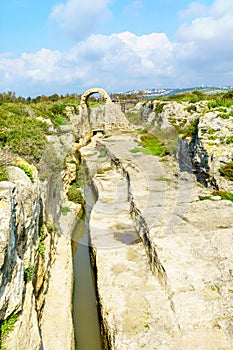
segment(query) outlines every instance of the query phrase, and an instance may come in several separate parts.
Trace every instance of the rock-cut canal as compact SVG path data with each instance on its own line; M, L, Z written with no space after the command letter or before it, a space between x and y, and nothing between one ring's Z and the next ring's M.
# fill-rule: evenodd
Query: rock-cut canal
M95 196L90 186L85 185L84 193L86 204L86 213L84 219L79 219L73 232L73 255L74 277L73 308L74 331L75 333L76 349L81 350L102 350L98 312L97 298L95 284L95 278L91 266L89 250L89 223L90 213L95 201Z

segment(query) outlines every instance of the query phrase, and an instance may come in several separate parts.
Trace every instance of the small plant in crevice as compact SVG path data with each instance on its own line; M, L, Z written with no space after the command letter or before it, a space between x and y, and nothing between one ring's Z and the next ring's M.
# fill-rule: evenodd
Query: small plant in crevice
M141 139L140 144L148 150L152 155L159 156L163 156L169 154L168 150L167 149L161 141L154 135L150 133L148 133L143 135L139 138Z
M228 136L226 139L226 144L230 144L233 143L233 136Z
M97 169L97 174L99 175L103 175L105 173L103 169L102 168L98 168L100 169Z
M208 137L208 140L217 140L219 138L215 135L210 135L212 136Z
M44 241L45 237L45 232L44 234L45 229L45 225L44 224L40 227L39 234L39 238L38 251L39 255L43 255L45 251Z
M227 179L231 181L233 181L233 161L231 162L230 162L220 167L219 171L222 176L223 176Z
M70 208L66 206L62 207L61 206L61 211L62 215L66 216L70 211Z
M212 135L216 132L221 130L220 129L216 129L210 128L208 130L208 134L211 135Z
M35 275L35 265L31 265L25 269L24 272L24 279L25 283L27 283L33 279Z
M172 180L170 179L165 177L161 177L157 179L157 181L161 181L164 182L162 181L166 182L170 182Z
M8 179L8 173L6 168L4 167L6 166L0 166L0 181L7 181Z
M220 118L225 119L229 119L230 117L231 116L227 113L222 113L218 115Z
M207 200L212 200L211 196L209 195L200 195L198 196L200 201Z
M217 190L213 192L213 195L216 196L220 196L222 200L228 200L232 202L233 202L233 193L225 191L219 190Z
M34 183L34 180L32 171L28 166L21 164L13 164L13 166L15 166L23 170L27 176L28 176L32 183Z
M5 319L6 320L0 321L0 349L4 349L3 344L4 339L5 339L9 336L10 332L12 332L14 328L14 326L17 320L17 315L14 312Z
M167 103L163 103L159 102L158 105L157 103L153 111L153 112L158 113L162 113L163 109L166 104Z
M136 153L140 152L145 154L157 156L162 157L168 154L169 154L169 152L162 142L154 135L150 133L146 133L141 136L140 139L139 145L144 147L143 148L137 147L134 147L136 148L130 150L131 153Z
M76 182L74 183L72 183L68 190L68 200L73 202L77 204L80 204L84 206L85 202L81 191L78 186Z
M98 158L103 158L107 156L107 151L106 150L102 150L98 156Z
M50 234L51 234L57 231L57 227L53 224L53 221L52 223L49 219L46 223L47 232Z
M38 247L38 251L39 255L43 255L45 251L45 249L44 242L42 241L40 241Z
M194 137L197 132L198 132L199 118L197 118L192 120L191 120L188 126L181 130L182 134L183 133L185 137Z

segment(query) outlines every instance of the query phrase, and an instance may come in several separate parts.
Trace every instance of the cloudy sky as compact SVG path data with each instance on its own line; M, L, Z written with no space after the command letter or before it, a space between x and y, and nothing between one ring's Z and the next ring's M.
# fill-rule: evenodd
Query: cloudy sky
M62 94L75 92L80 93L91 87L101 87L110 92L116 92L137 89L167 87L190 87L203 85L233 85L233 0L203 0L192 2L188 0L44 0L37 1L27 0L1 0L0 23L1 40L0 45L0 92L12 91L21 96L33 96L57 93Z

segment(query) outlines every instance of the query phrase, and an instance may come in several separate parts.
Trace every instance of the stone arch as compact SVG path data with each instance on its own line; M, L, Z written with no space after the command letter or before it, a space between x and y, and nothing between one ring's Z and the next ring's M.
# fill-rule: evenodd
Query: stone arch
M99 88L91 88L84 92L81 98L80 104L82 108L88 107L87 106L87 101L89 97L93 94L97 93L101 94L104 98L107 104L108 103L112 103L112 101L110 97L107 92L103 89Z

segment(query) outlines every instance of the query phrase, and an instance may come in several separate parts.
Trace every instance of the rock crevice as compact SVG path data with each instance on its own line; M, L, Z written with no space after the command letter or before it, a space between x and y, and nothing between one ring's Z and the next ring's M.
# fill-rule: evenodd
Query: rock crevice
M171 160L167 163L161 161L156 157L139 153L130 152L135 146L134 135L115 135L82 149L92 173L94 168L98 166L98 174L93 178L100 195L92 211L90 225L92 249L96 267L97 282L104 333L110 349L139 349L140 347L148 349L214 349L231 348L233 343L231 330L232 324L230 320L232 304L230 293L232 282L230 274L231 267L232 223L233 207L230 201L217 201L199 200L199 196L207 190L197 186L194 175L180 172L176 163Z

